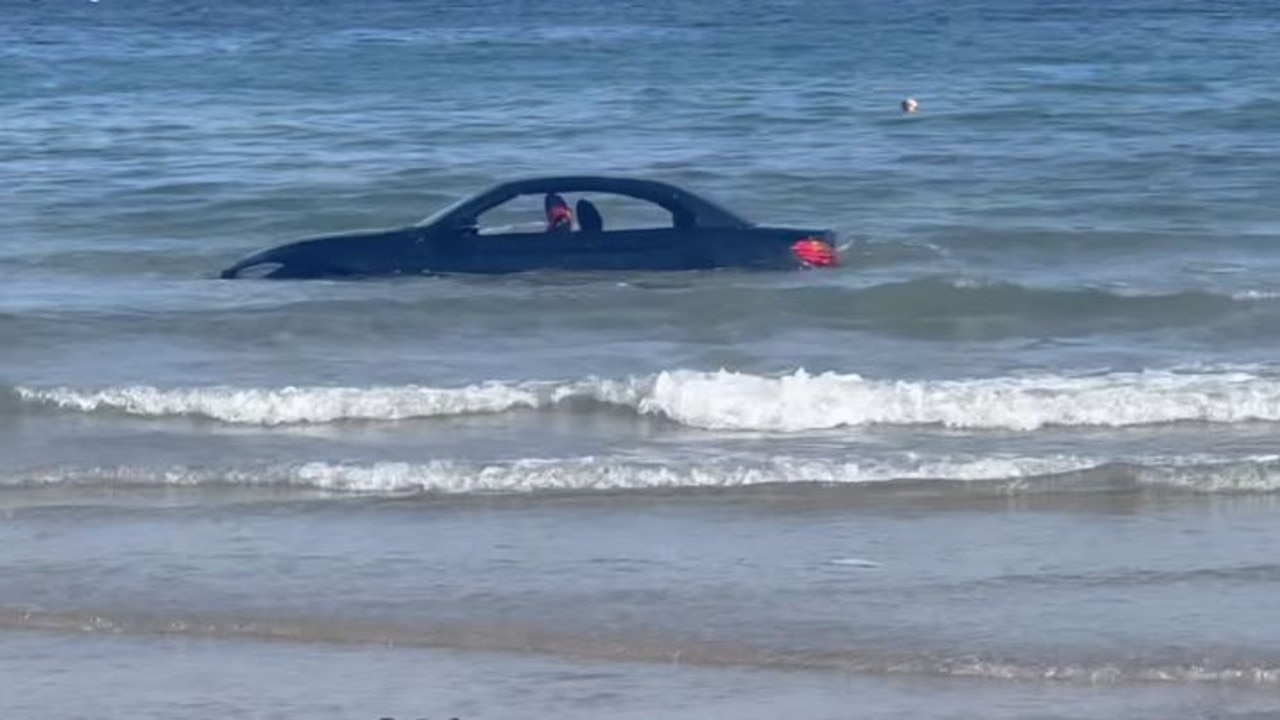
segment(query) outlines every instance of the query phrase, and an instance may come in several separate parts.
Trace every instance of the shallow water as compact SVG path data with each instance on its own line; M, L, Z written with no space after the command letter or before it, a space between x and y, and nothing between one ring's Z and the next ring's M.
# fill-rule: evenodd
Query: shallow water
M655 716L1245 718L1274 715L1280 653L1275 610L1280 411L1277 126L1280 17L1268 3L1136 0L1103 9L1064 3L609 3L122 3L8 3L0 29L0 369L0 662L5 716L101 717L103 697L120 717ZM568 274L350 282L219 282L216 272L247 252L297 237L416 222L447 203L513 176L567 172L648 176L687 186L761 222L830 226L843 242L843 268L806 273ZM602 204L611 224L641 221L639 208ZM911 94L923 111L902 117L896 103Z

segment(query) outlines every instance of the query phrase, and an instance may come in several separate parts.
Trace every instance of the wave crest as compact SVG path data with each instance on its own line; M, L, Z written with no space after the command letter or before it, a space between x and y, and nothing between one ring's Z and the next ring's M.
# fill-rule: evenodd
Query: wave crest
M652 376L615 380L595 378L561 382L487 382L454 389L410 385L382 387L289 387L276 389L217 387L163 389L149 386L128 386L100 390L16 388L19 402L82 412L114 411L141 416L197 416L234 424L272 425L360 420L398 420L506 412L515 409L573 409L582 403L627 408L640 415L660 416L694 428L788 432L871 425L938 425L950 428L1029 431L1048 426L1122 427L1179 422L1231 423L1280 421L1280 380L1245 371L1178 372L1156 371L1075 376L1050 374L955 380L875 380L852 374L797 372L779 377L724 371L672 370Z
M1207 457L1143 458L1122 464L1081 456L1059 455L1044 456L922 457L906 454L889 459L837 461L782 457L753 461L669 462L596 457L529 459L497 463L482 463L441 460L422 463L388 462L361 464L317 461L257 467L208 468L196 467L63 467L23 473L0 486L31 488L88 485L115 487L180 487L227 486L301 489L350 494L468 494L743 488L770 484L896 488L940 494L1015 495L1137 492L1268 493L1280 491L1280 456L1260 456L1229 460Z
M143 416L198 416L235 424L275 425L332 422L342 420L395 420L493 413L554 405L578 397L591 397L605 403L628 404L636 402L637 383L593 379L574 383L521 382L517 383L488 382L457 388L438 388L413 385L369 388L337 387L236 388L223 386L165 389L148 386L129 386L97 390L16 388L21 400L82 412L114 411Z

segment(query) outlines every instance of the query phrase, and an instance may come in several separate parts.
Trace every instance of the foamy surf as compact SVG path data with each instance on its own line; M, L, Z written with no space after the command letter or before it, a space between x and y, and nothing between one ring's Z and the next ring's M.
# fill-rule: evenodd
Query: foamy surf
M127 485L193 486L202 485L274 485L353 493L437 492L457 493L616 490L737 487L770 483L803 483L854 484L909 479L941 479L974 480L1012 478L1058 473L1090 467L1090 460L1067 457L1029 458L1011 457L961 459L904 457L893 461L838 462L780 457L760 462L715 461L704 463L675 463L591 457L530 459L499 463L474 463L440 460L422 463L382 462L367 464L312 462L244 468L148 467L88 468L61 468L24 474L18 478L23 485L71 484L88 482Z
M1231 460L1199 456L1135 458L1121 463L1076 456L923 457L904 453L887 459L836 461L781 457L755 461L665 462L606 457L527 459L495 464L456 461L345 463L319 461L247 467L61 467L23 472L0 480L0 487L102 486L107 487L243 487L290 488L348 494L519 494L629 490L722 489L777 484L828 486L880 486L890 490L896 484L934 483L933 491L943 494L952 491L1007 495L1049 493L1106 493L1154 490L1212 493L1280 492L1280 456L1259 456Z
M828 561L828 564L861 569L876 569L882 567L882 564L874 561L860 558L849 557L847 558L834 558Z
M592 377L571 381L488 382L454 388L416 386L259 388L207 387L163 389L146 385L90 390L71 388L16 388L19 401L81 412L113 411L142 416L196 416L236 424L277 425L351 420L386 421L504 412L516 409L556 409L584 402L632 409L637 414L663 417L692 428L787 432L867 425L937 425L951 428L1029 431L1048 426L1123 427L1178 422L1232 423L1280 421L1280 379L1244 370L1187 372L1157 371L1087 375L1048 374L953 380L878 380L851 374L797 372L780 376L675 370L654 375L613 380Z
M576 398L589 398L608 403L625 404L636 402L637 383L591 379L575 383L519 382L514 383L488 382L456 388L438 388L413 385L363 388L339 387L234 388L225 386L164 389L148 386L127 386L97 390L16 388L17 395L24 401L84 412L114 411L141 416L197 416L235 424L277 425L333 422L344 420L396 420L495 413L524 408L547 407Z

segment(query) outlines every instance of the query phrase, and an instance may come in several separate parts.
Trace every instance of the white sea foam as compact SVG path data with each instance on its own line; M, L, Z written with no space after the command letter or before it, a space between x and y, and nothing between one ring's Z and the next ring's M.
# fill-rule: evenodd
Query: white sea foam
M289 387L274 389L215 387L164 389L148 386L130 386L89 391L66 388L43 389L17 388L17 394L25 400L86 412L112 410L142 416L197 415L230 423L270 425L331 422L341 420L387 420L492 413L551 405L581 396L621 403L635 402L635 384L592 379L579 383L491 382L456 388L405 386L360 388L348 387Z
M1274 291L1252 290L1248 290L1231 294L1232 300L1243 301L1262 301L1280 299L1280 292Z
M389 420L500 412L520 408L548 408L579 400L630 408L638 413L665 417L688 426L720 430L795 431L876 424L939 425L953 428L1031 430L1047 426L1129 426L1186 421L1221 423L1280 420L1280 379L1235 369L1193 372L1153 371L1072 376L1048 374L955 380L875 380L851 374L797 372L777 377L731 372L666 371L653 376L616 380L593 378L563 382L489 382L457 388L406 386L362 388L327 387L267 389L218 387L173 389L137 386L99 390L17 388L21 400L81 411L111 410L146 416L197 415L232 423L256 424L319 423L350 419Z
M669 488L722 488L774 483L856 484L918 479L970 481L1025 478L1087 468L1096 462L1068 456L1036 457L927 458L906 455L891 460L837 462L780 457L758 462L671 463L595 457L530 459L501 463L474 463L439 460L424 463L382 462L367 464L312 462L247 468L141 467L95 468L60 468L28 474L15 478L24 484L58 485L88 482L127 485L188 486L211 485L272 486L374 494L425 492L456 494L483 493L525 493L545 491L630 490Z
M1135 472L1137 482L1145 487L1175 489L1209 494L1226 493L1274 492L1280 489L1280 456L1257 456L1221 461L1199 458L1190 458L1144 463Z
M852 375L798 373L779 378L730 373L698 373L678 372L659 375L651 393L641 401L641 410L659 412L687 425L719 429L796 430L872 424L937 424L957 428L992 428L1031 430L1048 425L1081 426L1126 426L1177 421L1237 422L1253 420L1280 420L1280 382L1241 372L1196 374L1162 372L1118 373L1085 377L1050 375L950 381L875 381Z
M835 461L780 457L752 462L669 463L604 457L529 459L500 463L475 463L440 460L422 463L380 462L366 464L321 462L231 468L65 467L29 472L0 481L0 485L73 485L85 483L128 486L235 486L294 488L356 494L399 494L425 492L448 494L511 493L741 487L771 483L802 483L836 485L880 484L925 480L962 483L1001 481L995 492L1022 493L1146 488L1208 493L1273 492L1280 490L1280 456L1255 456L1228 460L1197 456L1137 458L1120 465L1080 456L921 457L905 453L891 458L862 461Z
M882 567L881 563L861 558L851 558L835 558L830 560L828 564L850 567L865 569L873 569Z

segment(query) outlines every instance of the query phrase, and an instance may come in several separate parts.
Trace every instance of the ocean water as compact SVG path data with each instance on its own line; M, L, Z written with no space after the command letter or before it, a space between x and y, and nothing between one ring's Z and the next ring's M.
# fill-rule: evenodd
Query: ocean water
M1005 0L610 2L0 0L0 716L20 718L956 718L1266 718L1280 715L1280 69L1280 8L1263 0L1136 0L1099 4ZM250 251L308 235L411 224L450 202L515 176L595 172L666 179L712 197L756 221L832 227L842 240L845 265L832 272L525 275L328 282L218 281L216 272Z

